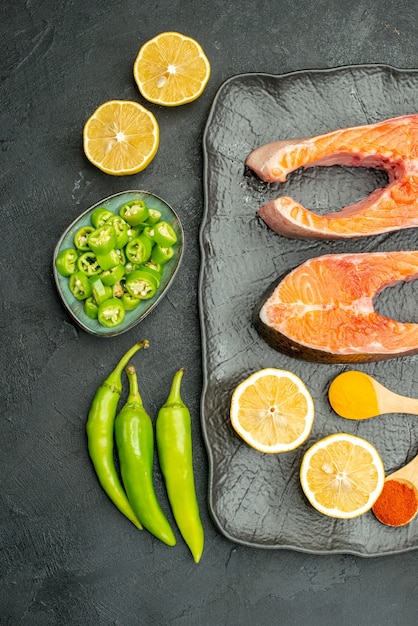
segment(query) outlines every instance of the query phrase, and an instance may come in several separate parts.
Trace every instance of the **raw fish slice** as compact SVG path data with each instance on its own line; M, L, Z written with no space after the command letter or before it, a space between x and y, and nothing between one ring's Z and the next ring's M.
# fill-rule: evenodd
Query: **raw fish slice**
M374 191L368 198L335 212L320 216L307 209L290 197L285 196L269 202L258 210L258 214L272 230L284 236L296 238L338 239L368 236L418 226L418 114L395 118L375 124L342 129L309 138L271 142L254 150L248 157L246 163L259 177L268 182L284 182L288 173L300 168L336 165L360 166L384 170L388 175L389 183L385 188Z
M374 310L373 299L381 290L400 281L409 281L418 278L418 250L351 254L332 254L310 259L287 274L257 309L255 315L255 324L260 334L272 347L293 357L320 362L363 362L376 361L418 353L418 323L402 323L381 315Z

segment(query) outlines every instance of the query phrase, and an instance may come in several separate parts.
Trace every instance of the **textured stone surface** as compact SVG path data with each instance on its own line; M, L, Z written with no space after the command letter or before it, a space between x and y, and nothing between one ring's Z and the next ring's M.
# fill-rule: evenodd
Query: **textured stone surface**
M2 545L0 607L2 623L10 625L93 625L148 626L247 625L278 623L282 625L415 624L418 607L416 580L418 552L368 559L347 555L319 556L286 550L276 551L250 548L228 541L214 526L207 508L208 462L200 424L202 365L197 291L200 257L198 234L203 214L202 136L214 95L227 78L245 72L279 73L360 63L381 63L403 68L416 66L416 0L343 3L338 0L241 2L103 0L62 2L17 0L1 6L1 163L2 245L1 250L2 306L1 529ZM171 549L136 529L118 513L99 487L86 453L85 420L94 391L124 351L139 338L149 338L152 347L136 357L144 403L153 416L165 398L172 375L180 365L186 368L182 394L192 413L197 490L206 532L206 547L200 564L196 566L178 534L178 545ZM56 295L50 259L57 239L72 220L100 198L129 188L145 188L165 198L178 211L187 237L183 264L166 298L141 325L119 337L105 340L88 335L74 325ZM92 111L105 100L116 98L142 100L132 79L132 65L141 43L163 30L178 30L199 40L212 63L212 77L200 100L173 110L149 105L160 123L161 141L157 156L145 171L131 178L112 178L93 168L83 155L81 138L83 124ZM155 467L156 489L169 516L159 469Z

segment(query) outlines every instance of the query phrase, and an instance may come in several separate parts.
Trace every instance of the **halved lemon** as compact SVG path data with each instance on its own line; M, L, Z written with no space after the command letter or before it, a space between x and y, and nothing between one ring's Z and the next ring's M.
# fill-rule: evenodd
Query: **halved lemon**
M301 379L291 372L274 368L265 368L254 373L238 385L232 395L230 410L230 417L232 425L237 433L246 443L260 452L269 453L278 453L292 450L302 444L310 434L314 418L314 404L310 393Z
M146 168L157 152L159 144L159 126L153 114L137 102L125 100L111 100L100 105L86 122L84 127L83 138L84 151L88 159L97 167L106 173L117 176L135 174Z
M347 433L337 433L326 437L312 445L305 454L302 461L300 471L300 478L302 489L313 507L326 516L347 519L359 516L370 510L380 494L383 488L385 477L385 472L382 460L376 448L367 440Z
M163 32L146 42L140 49L134 64L133 72L135 80L142 95L147 101L166 106L176 106L188 103L198 98L203 91L210 77L210 63L199 43L190 37L181 34L177 32Z

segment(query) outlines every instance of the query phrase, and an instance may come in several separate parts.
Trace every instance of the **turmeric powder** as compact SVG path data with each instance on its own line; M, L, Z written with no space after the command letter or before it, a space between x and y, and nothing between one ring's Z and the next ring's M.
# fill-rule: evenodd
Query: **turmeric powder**
M350 419L363 419L379 415L379 407L375 389L371 378L366 374L360 371L350 370L338 375L331 383L328 394L330 403L334 411L342 417Z

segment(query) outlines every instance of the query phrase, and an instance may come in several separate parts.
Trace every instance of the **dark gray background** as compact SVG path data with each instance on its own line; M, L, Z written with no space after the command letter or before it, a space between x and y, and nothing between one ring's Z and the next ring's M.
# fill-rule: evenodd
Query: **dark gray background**
M200 256L198 234L203 211L202 176L202 135L213 97L225 79L243 72L283 73L300 69L323 68L360 63L383 63L402 68L416 68L418 19L416 0L343 2L339 0L238 2L200 1L37 1L0 2L1 122L1 264L2 348L1 509L0 622L6 624L151 626L341 624L411 625L418 623L417 550L396 556L365 559L345 555L315 556L296 552L258 550L231 543L216 531L206 506L208 464L198 420L202 383L200 334L197 291ZM186 367L182 394L192 413L197 490L206 534L206 547L200 564L195 566L181 538L173 549L138 531L117 512L98 486L87 455L84 427L89 406L96 388L126 349L141 337L150 339L151 349L135 357L145 405L154 416L164 398L175 369ZM187 237L183 265L165 300L141 325L116 339L98 339L75 327L59 300L53 281L51 262L54 245L67 225L89 206L111 193L134 188L148 189L165 198L179 213ZM199 40L211 61L212 76L203 96L192 104L172 109L149 105L160 123L161 139L158 155L145 171L129 178L111 178L90 165L82 151L82 127L96 106L109 99L142 99L132 78L132 66L140 44L163 30L178 30ZM163 499L164 492L157 466L155 476L157 491Z

